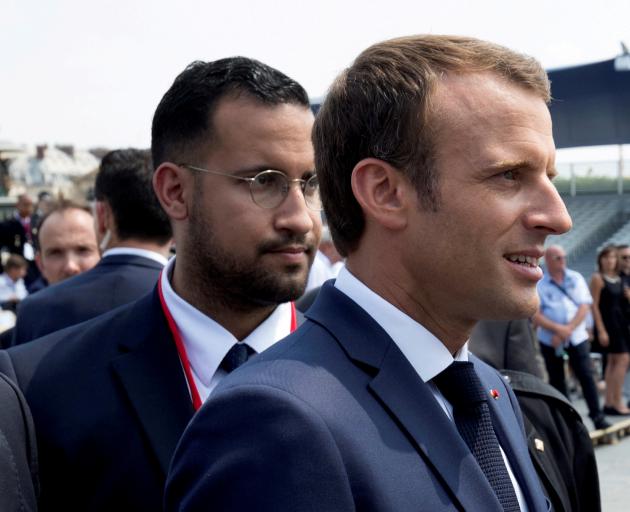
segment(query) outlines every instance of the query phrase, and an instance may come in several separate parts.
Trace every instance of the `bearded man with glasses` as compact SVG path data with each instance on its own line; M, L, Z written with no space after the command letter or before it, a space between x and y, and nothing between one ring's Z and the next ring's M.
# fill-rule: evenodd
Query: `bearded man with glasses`
M310 136L313 120L306 91L289 77L260 62L239 57L210 62L194 62L181 73L162 99L155 112L152 131L153 185L158 199L171 221L177 254L166 266L154 291L136 303L9 353L16 375L32 407L40 445L42 510L162 510L162 489L172 453L188 421L225 375L296 328L299 319L292 301L303 294L321 231L319 191Z

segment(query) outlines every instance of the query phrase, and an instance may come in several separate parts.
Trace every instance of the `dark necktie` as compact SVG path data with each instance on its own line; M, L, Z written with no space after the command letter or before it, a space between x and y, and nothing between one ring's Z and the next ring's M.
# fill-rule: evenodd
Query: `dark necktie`
M235 343L222 360L219 367L228 373L229 373L243 364L247 361L250 355L254 353L254 350L244 343Z
M453 407L453 415L457 429L473 454L506 512L518 512L520 509L516 495L501 453L499 443L493 427L487 401L490 391L484 389L472 363L468 362L454 362L445 370L433 379L440 391Z

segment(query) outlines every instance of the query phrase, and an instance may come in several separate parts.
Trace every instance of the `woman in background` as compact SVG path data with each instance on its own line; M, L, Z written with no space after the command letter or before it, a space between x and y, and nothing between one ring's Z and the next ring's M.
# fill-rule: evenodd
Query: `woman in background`
M616 246L606 246L599 253L597 259L598 271L593 274L590 286L593 302L594 333L596 341L607 350L607 361L605 373L606 391L605 395L604 414L617 416L630 415L630 410L624 402L622 392L623 384L630 360L630 335L625 318L627 302L618 268L618 256Z

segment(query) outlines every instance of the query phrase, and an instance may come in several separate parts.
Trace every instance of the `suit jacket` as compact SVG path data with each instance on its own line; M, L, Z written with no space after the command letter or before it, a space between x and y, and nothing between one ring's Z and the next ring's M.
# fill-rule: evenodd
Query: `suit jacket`
M530 454L543 485L552 503L554 512L599 512L601 508L598 472L592 442L580 415L561 393L535 376L517 371L503 370L502 374L508 379L522 409Z
M13 344L18 345L94 317L135 300L149 293L155 286L163 266L157 261L142 256L132 255L114 255L103 258L93 269L46 288L24 299L19 306L15 328L13 334Z
M18 382L31 408L37 431L40 460L41 489L40 511L67 511L160 510L166 473L172 453L180 436L193 413L192 403L173 339L162 312L157 290L137 301L78 325L61 330L33 342L14 347L5 352L9 357Z
M27 240L27 234L21 222L16 218L12 217L0 223L0 248L5 247L10 253L14 254L23 255L23 247Z
M175 453L168 479L165 499L166 511L228 510L233 511L355 511L501 511L501 507L488 482L456 428L394 342L363 309L329 283L324 284L315 304L306 313L307 320L297 332L226 377L189 425ZM487 389L499 389L500 398L489 403L495 430L532 512L548 510L547 502L529 457L520 414L514 395L497 372L472 355L470 359Z
M469 349L478 357L491 366L499 370L504 369L526 372L541 378L545 378L546 374L544 362L540 353L539 345L528 318L509 321L484 320L477 323L472 332L469 343Z
M38 487L37 482L37 462L34 430L30 414L22 393L18 389L4 374L0 374L0 509L4 512L33 512L37 510L36 496Z

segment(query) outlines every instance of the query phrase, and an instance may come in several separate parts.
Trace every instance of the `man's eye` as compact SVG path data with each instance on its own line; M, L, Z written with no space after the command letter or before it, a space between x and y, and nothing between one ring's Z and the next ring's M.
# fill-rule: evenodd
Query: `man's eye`
M517 172L514 170L509 170L502 173L502 177L508 180L516 180L517 176Z

